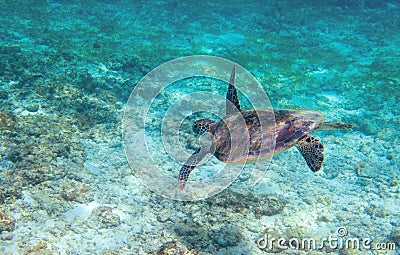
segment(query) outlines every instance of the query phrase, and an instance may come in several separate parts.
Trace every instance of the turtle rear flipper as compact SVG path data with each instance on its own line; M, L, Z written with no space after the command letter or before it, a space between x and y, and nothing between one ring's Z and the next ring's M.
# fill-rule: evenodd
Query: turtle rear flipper
M210 146L203 146L195 151L188 159L182 167L179 173L178 180L178 186L180 190L183 190L188 180L189 176L191 172L204 157L209 153L210 153Z
M354 126L355 125L342 122L323 122L319 124L319 126L315 129L320 130L339 130L350 129L354 127Z
M310 169L314 172L315 172L319 171L322 165L322 163L324 159L324 153L323 155L324 148L323 144L317 139L316 138L309 135L307 135L303 137L298 141L296 146L301 153Z

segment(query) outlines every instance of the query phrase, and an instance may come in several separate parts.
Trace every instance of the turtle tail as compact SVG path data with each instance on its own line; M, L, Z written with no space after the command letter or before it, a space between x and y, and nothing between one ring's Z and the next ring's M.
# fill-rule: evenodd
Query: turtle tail
M342 122L323 122L319 124L319 126L315 129L318 130L339 130L350 129L354 127L354 126L355 125Z

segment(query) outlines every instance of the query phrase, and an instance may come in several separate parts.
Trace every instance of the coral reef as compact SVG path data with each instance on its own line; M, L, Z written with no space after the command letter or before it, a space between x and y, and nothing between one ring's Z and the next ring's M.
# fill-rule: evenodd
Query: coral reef
M94 208L89 217L90 222L91 221L100 228L112 228L117 226L121 224L119 216L114 214L112 208L108 206L99 206L99 207Z
M9 216L3 212L0 211L0 233L4 231L6 231L10 232L14 230L15 226L15 219L10 216Z
M270 1L233 1L228 5L223 1L59 1L2 1L0 8L0 254L267 254L256 246L256 240L268 229L273 229L276 237L307 237L321 239L334 234L338 226L346 227L351 237L369 237L382 242L394 242L399 247L399 169L400 83L399 23L400 15L398 1ZM167 200L146 189L127 164L121 138L121 125L125 103L137 83L147 72L171 59L195 54L217 55L241 64L259 80L275 108L309 108L323 112L327 121L343 121L355 124L355 129L349 132L328 131L314 133L325 145L326 156L323 168L318 174L310 173L298 152L294 148L274 157L270 165L258 164L267 173L257 186L250 187L243 176L222 193L206 200L191 203ZM181 165L159 151L164 147L159 131L163 116L173 102L189 92L210 91L224 96L226 84L200 79L196 81L183 80L158 94L148 114L146 133L154 146L153 159L167 169L164 175L175 177ZM198 147L198 141L191 128L193 119L207 117L205 113L191 113L181 110L173 113L182 121L179 142L189 153ZM325 249L313 251L287 251L293 254L355 254L370 251L336 250ZM183 103L197 107L206 102L212 110L224 108L205 97L195 101L184 99ZM210 172L199 167L194 174L208 176ZM136 130L143 128L145 123L135 123ZM168 130L167 135L173 135L178 131ZM387 250L387 254L399 253Z
M389 240L395 243L398 248L400 245L400 227L395 227L391 232L390 237L389 235Z
M224 208L230 207L235 213L239 213L244 214L253 213L257 219L263 216L270 216L282 213L286 203L285 199L277 197L263 195L261 194L256 194L253 192L240 193L240 192L231 191L229 192L224 192L220 195L214 198L207 201L213 206L218 206Z
M194 255L198 254L196 251L192 251L188 250L184 244L178 241L171 241L164 243L158 252L153 254L156 255Z
M72 201L80 203L88 203L92 201L93 200L92 193L91 189L86 184L79 182L75 181L71 181L62 186L62 190L61 195L64 199L68 201Z

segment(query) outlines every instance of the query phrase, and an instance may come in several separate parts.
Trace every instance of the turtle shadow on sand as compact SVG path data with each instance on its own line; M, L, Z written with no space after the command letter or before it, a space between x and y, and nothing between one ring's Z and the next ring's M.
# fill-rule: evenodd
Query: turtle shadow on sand
M240 104L235 84L236 66L234 66L232 72L226 96L226 115L222 120L218 122L207 119L197 120L193 126L193 131L198 134L211 134L212 138L210 143L204 144L199 148L189 157L180 170L178 178L178 186L180 190L183 190L187 184L189 176L192 171L206 155L212 154L218 159L223 162L230 163L241 163L250 164L268 159L275 155L284 151L295 145L304 158L311 171L316 172L320 170L324 159L324 146L318 139L308 134L314 130L340 130L353 128L353 125L342 122L323 122L324 115L318 111L308 110L274 109L260 109L242 110Z

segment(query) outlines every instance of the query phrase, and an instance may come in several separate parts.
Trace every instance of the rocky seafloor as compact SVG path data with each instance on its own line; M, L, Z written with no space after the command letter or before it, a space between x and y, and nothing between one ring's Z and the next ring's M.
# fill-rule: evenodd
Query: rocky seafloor
M400 76L400 5L399 1L237 1L190 2L180 1L18 1L0 1L0 246L0 254L371 254L398 254L400 245L400 180L399 176ZM259 80L276 108L306 108L322 111L328 121L344 121L356 125L351 131L319 131L314 133L325 145L325 163L319 174L312 173L297 150L291 149L273 158L271 165L260 163L258 167L268 169L260 183L253 187L248 186L246 171L227 189L216 196L201 201L187 202L170 200L148 190L135 176L127 161L121 136L121 126L126 102L135 85L145 74L162 63L176 58L196 54L214 55L232 60L246 68ZM298 250L260 249L256 243L265 233L275 238L313 238L317 240L337 235L338 228L346 228L348 238L372 239L373 243L396 244L397 251L341 249ZM180 165L160 155L160 162L178 173ZM171 99L180 95L178 91L166 97L161 107L167 107ZM189 126L183 137L196 139ZM210 88L223 95L226 88L215 86ZM188 142L186 150L191 153L193 149Z

